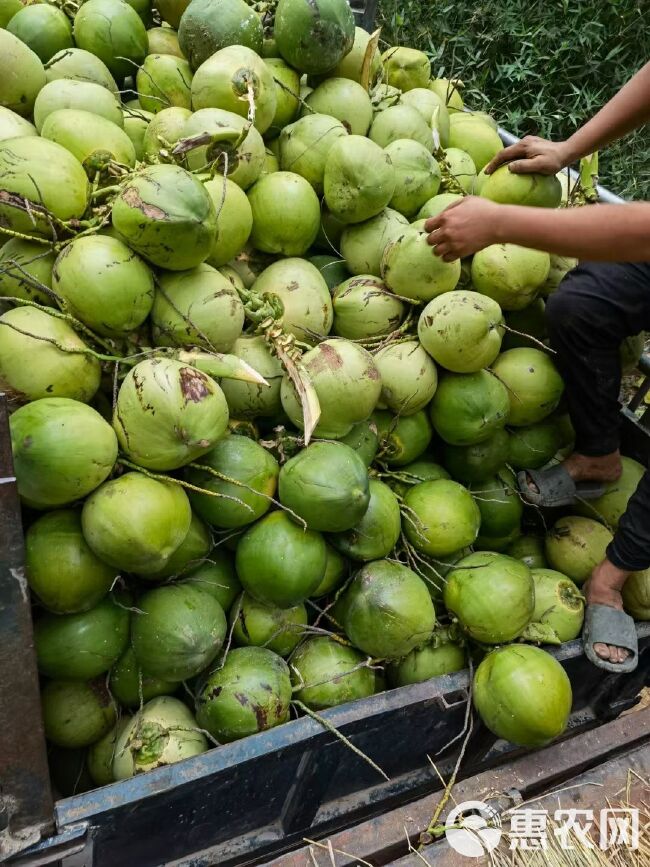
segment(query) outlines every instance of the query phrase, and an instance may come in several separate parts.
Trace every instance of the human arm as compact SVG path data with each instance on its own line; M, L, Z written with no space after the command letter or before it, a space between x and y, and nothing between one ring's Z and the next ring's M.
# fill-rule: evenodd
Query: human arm
M621 89L597 114L581 127L567 141L553 142L537 137L528 137L498 153L485 169L487 175L506 162L510 163L510 170L516 173L537 172L544 174L554 174L582 157L599 150L622 137L650 120L650 63L648 63L627 82Z
M444 211L426 221L425 228L429 234L428 241L434 248L434 253L447 261L467 256L491 244L500 243L512 243L561 255L595 261L624 261L629 262L650 261L650 203L639 202L622 205L596 205L582 208L552 209L497 204L479 197L466 197L450 206Z

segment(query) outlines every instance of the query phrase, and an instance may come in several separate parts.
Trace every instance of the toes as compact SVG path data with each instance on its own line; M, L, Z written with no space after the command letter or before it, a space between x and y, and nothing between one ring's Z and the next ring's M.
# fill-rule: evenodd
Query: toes
M595 653L601 658L605 660L616 661L611 658L610 647L603 643L595 643L593 647Z

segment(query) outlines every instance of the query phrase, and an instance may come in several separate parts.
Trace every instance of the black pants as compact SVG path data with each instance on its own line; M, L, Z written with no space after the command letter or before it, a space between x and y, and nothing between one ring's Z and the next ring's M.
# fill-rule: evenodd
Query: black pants
M588 456L599 456L611 453L619 447L621 365L618 348L625 338L650 329L650 263L632 264L582 263L563 280L558 290L547 300L546 313L551 343L557 354L555 359L566 385L565 395L576 436L576 452ZM647 470L629 504L607 553L611 562L623 569L636 571L650 567L650 471Z

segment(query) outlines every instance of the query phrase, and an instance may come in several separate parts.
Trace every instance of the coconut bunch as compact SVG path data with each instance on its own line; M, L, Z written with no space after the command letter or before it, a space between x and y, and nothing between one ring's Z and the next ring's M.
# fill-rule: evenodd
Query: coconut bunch
M559 179L481 171L502 145L491 116L464 111L459 82L432 78L428 56L404 45L378 50L378 36L357 28L345 0L280 0L260 11L241 0L88 1L70 16L64 7L7 1L1 13L0 46L7 70L0 84L0 384L10 400L12 448L24 517L27 575L34 602L35 640L54 780L63 792L123 779L285 723L292 712L318 714L330 707L465 668L469 652L484 658L476 672L475 705L493 732L525 746L540 745L563 732L571 707L571 687L559 663L539 645L559 644L579 635L584 609L579 587L601 556L643 468L627 458L623 476L588 512L543 520L518 497L514 472L550 463L571 446L572 430L560 406L563 384L544 342L544 300L574 263L513 245L495 245L462 262L444 263L431 254L423 221L470 191L498 201L552 207L567 205ZM626 605L637 618L650 614L650 578L643 573L626 584Z

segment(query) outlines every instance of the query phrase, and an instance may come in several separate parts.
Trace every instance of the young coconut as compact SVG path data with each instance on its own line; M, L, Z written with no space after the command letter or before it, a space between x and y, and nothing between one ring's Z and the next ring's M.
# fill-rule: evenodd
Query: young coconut
M166 680L144 673L136 658L133 648L129 646L113 666L110 673L109 686L111 693L121 706L131 709L138 709L142 702L146 702L160 695L167 695L175 692L178 686L178 682Z
M358 523L349 530L332 535L329 540L336 550L350 559L365 562L387 557L393 550L400 536L401 529L399 504L393 491L384 483L372 478L369 483L369 504L363 516Z
M447 263L434 254L427 240L427 234L408 227L398 238L387 245L382 256L381 267L382 278L396 295L417 301L427 302L439 295L449 292L455 288L461 276L461 265L458 259Z
M105 677L88 682L80 682L60 680L48 681L41 693L41 703L45 736L52 744L69 749L79 748L89 746L107 734L116 722L117 712L115 703L106 686Z
M448 146L457 148L469 154L475 166L478 173L502 150L504 146L496 130L482 118L474 116L465 117L464 113L459 112L451 116Z
M243 335L236 340L231 349L232 353L260 373L269 384L266 385L231 379L221 379L221 387L227 401L231 417L240 419L263 418L272 418L282 414L282 405L280 397L281 385L284 373L281 364L271 352L263 336L257 335Z
M509 435L507 431L502 429L496 429L489 438L475 444L464 446L457 446L445 444L443 448L443 463L454 479L464 484L484 482L500 471L507 459L509 447Z
M383 148L396 141L410 140L418 143L430 153L434 150L434 139L431 126L423 117L419 111L410 105L400 103L389 107L377 113L373 121L368 134L371 140Z
M63 109L74 109L86 111L99 115L118 126L123 127L124 123L121 104L115 94L106 88L93 82L62 79L57 79L46 84L38 94L34 107L34 122L39 132L48 116L58 110Z
M412 217L418 212L422 205L437 194L441 180L439 165L426 147L415 141L399 139L390 143L385 148L395 169L396 177L395 193L389 203L391 207L408 217Z
M253 646L264 647L283 657L288 656L302 640L305 627L308 621L306 607L302 604L289 608L281 608L266 605L257 601L247 593L243 593L238 604L232 606L230 621L233 632L233 639L237 646Z
M443 479L415 484L404 496L403 524L405 533L412 546L422 553L432 557L444 557L472 544L476 539L480 528L481 516L478 506L469 492L457 482Z
M460 93L459 87L462 87L462 82L443 78L438 78L428 82L428 88L439 96L447 107L450 114L463 111L464 103Z
M381 395L378 405L380 409L386 408L402 416L412 415L425 407L435 395L438 384L438 375L435 365L418 340L408 340L403 343L395 343L381 349L374 356L381 378Z
M160 158L161 153L173 148L183 136L187 121L192 116L192 112L184 108L172 107L162 109L159 113L155 114L148 123L142 140L143 158L150 162Z
M435 677L456 672L465 668L467 663L465 649L450 637L450 629L444 628L438 628L434 631L432 640L420 648L414 649L402 659L391 663L387 670L389 682L393 687L405 686L410 684L423 682Z
M279 161L281 170L294 172L306 178L319 196L323 194L323 182L326 160L330 150L338 139L347 135L346 129L340 121L328 115L320 114L309 114L284 127L279 138Z
M444 148L449 146L450 124L450 115L444 102L438 95L428 88L415 88L401 94L399 98L399 103L415 108L429 125L437 130L440 141L440 145Z
M305 0L280 0L275 11L274 28L274 36L278 50L287 63L302 73L317 75L328 72L339 63L352 48L354 40L355 26L352 11L346 0L323 0L316 6Z
M325 636L316 636L305 641L295 652L289 660L292 684L296 692L295 697L309 708L316 711L322 710L372 695L375 691L376 681L375 671L367 665L364 655L355 649L344 645Z
M102 484L114 467L118 449L117 439L113 430L97 411L82 403L66 398L42 398L19 408L10 418L10 430L18 491L25 504L38 509L47 509L68 504L86 496Z
M288 721L292 692L289 669L285 661L269 649L260 647L244 647L230 650L222 666L208 676L202 691L197 700L197 722L221 743L233 741L271 728Z
M636 490L646 470L642 464L627 456L623 456L621 460L622 464L622 473L618 480L606 484L605 491L601 497L585 502L578 502L574 507L577 513L586 517L599 520L604 523L613 530L617 529L619 521L626 510L629 500Z
M264 61L272 76L276 95L276 108L270 125L266 131L266 139L274 139L279 135L283 128L295 120L300 108L300 74L278 57L267 57Z
M107 563L127 572L145 575L157 572L164 567L171 556L187 536L191 520L191 508L185 492L179 485L155 480L137 472L129 472L104 484L87 499L82 509L82 526L85 539L95 554Z
M232 555L221 548L214 548L202 564L193 570L183 583L192 586L214 597L219 603L225 612L229 612L235 601L242 592L242 587L236 575Z
M547 279L550 267L550 258L548 253L511 244L498 244L488 246L474 255L471 266L472 283L477 291L495 300L503 310L520 310L528 306L535 298L540 288Z
M429 408L431 420L438 435L448 444L461 446L479 443L490 438L496 430L503 428L507 421L510 407L507 389L495 375L483 369L474 373L462 374L448 373L442 377Z
M476 182L477 174L476 167L470 155L459 148L449 147L443 150L444 155L442 162L442 192L458 192L458 188L467 193L471 193Z
M132 460L149 469L163 471L178 469L208 452L225 433L229 418L226 400L220 388L212 378L198 370L171 359L157 358L142 361L130 370L119 389L113 417L113 424L123 451Z
M499 203L554 208L559 206L562 192L560 182L555 175L543 175L535 173L516 174L510 171L507 165L498 168L491 174L482 186L480 196Z
M57 52L46 65L45 69L47 82L55 80L74 80L95 83L107 89L119 98L119 91L116 82L106 64L96 55L79 47L74 47Z
M531 572L535 586L535 606L531 620L533 624L540 623L550 628L554 632L558 642L565 642L577 638L582 630L585 601L576 584L560 572L544 568L534 568Z
M417 214L417 220L425 220L431 217L436 216L447 208L451 204L464 198L460 193L438 193L422 205Z
M560 572L576 583L581 585L588 579L596 566L605 559L607 547L613 538L612 533L601 524L593 519L575 516L568 516L559 519L547 534L545 545L545 554L551 568Z
M349 271L355 275L372 275L380 278L381 270L381 261L384 250L390 242L397 239L404 231L408 223L408 219L397 211L387 208L374 217L364 222L345 226L340 237L340 250Z
M337 140L329 151L325 165L324 182L324 190L325 200L329 209L335 217L344 223L358 223L377 215L388 205L395 191L396 175L389 156L370 140L361 136L352 135Z
M405 304L394 296L380 278L369 275L360 275L345 280L335 290L332 297L334 316L333 331L338 336L353 340L361 340L389 334L399 327L406 313Z
M204 752L209 748L207 738L199 729L196 721L191 712L183 702L170 696L161 696L151 700L139 710L123 729L116 739L112 769L114 780L122 780L153 769L169 765Z
M312 112L334 117L343 123L348 133L363 136L367 134L373 118L373 110L368 92L358 83L346 78L339 78L333 77L325 80L307 96L305 103Z
M148 50L148 55L155 54L173 55L180 58L184 57L179 44L177 32L177 25L174 30L172 27L161 26L159 27L151 27L147 30Z
M191 7L184 10L177 26L180 48L194 70L198 69L207 59L226 46L239 45L251 49L259 54L262 50L263 36L263 28L260 16L243 0L221 0L216 4L211 0L193 0ZM168 0L161 0L167 5Z
M320 223L320 204L317 196L309 182L296 173L281 171L262 176L247 193L253 216L251 242L256 248L264 252L289 256L300 256L307 252L317 236Z
M333 316L332 300L326 283L316 267L306 260L299 258L285 258L273 263L263 270L252 285L252 290L258 297L271 296L280 300L283 312L277 321L285 333L293 334L300 341L310 344L327 335L332 328ZM286 204L286 199L280 203L283 208Z
M367 79L370 88L378 79L382 71L383 64L377 47L371 50L372 55L369 68L365 73L365 62L371 37L370 33L362 28L357 26L354 31L354 41L351 49L328 74L334 77L346 78L365 85L364 75Z
M103 61L117 81L121 82L143 63L147 53L147 38L146 29L136 10L121 0L87 0L75 15L73 32L75 45L90 52Z
M36 97L46 83L46 74L41 60L38 55L19 38L5 29L0 29L0 52L7 70L20 70L20 74L3 75L0 85L0 104L20 115L28 118L32 113Z
M427 55L423 52L412 48L401 46L388 48L382 55L383 64L388 84L404 92L417 88L425 88L429 83L431 72L431 64Z
M239 44L225 47L213 54L201 64L196 71L191 84L191 103L195 111L205 108L218 108L233 112L245 118L250 117L259 133L266 132L274 118L277 106L276 87L271 72L265 62L251 49Z
M626 612L636 620L641 621L650 621L650 569L645 570L632 573L625 582L622 592L623 601Z
M169 54L149 53L136 74L136 84L140 106L144 110L156 114L162 110L171 107L192 108L193 92L192 73L189 63L183 58Z
M493 374L498 377L508 390L510 405L508 424L517 427L531 425L545 418L556 409L564 388L563 382L550 356L539 349L515 348L502 353L492 365Z

